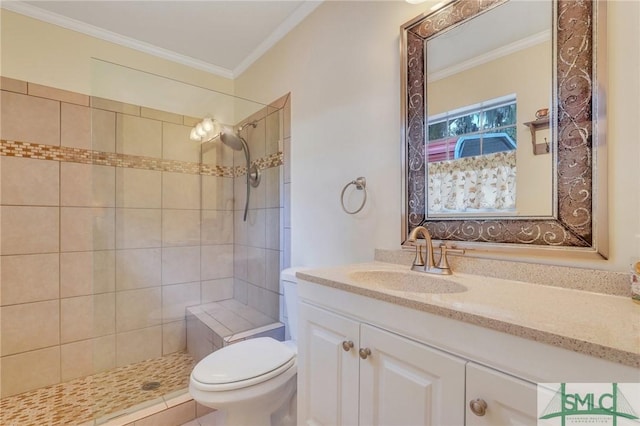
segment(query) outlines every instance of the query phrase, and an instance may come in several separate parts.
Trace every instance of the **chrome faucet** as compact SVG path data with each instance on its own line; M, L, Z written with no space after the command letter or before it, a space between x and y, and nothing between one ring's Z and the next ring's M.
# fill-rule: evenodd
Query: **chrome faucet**
M447 260L447 253L450 252L464 254L464 250L450 248L443 244L440 245L441 254L437 267L435 264L433 252L432 238L428 230L423 226L418 226L412 230L407 241L415 243L416 253L411 269L417 271L435 274L448 275L453 274ZM420 234L425 240L426 254L426 260L423 258L421 249L416 240Z

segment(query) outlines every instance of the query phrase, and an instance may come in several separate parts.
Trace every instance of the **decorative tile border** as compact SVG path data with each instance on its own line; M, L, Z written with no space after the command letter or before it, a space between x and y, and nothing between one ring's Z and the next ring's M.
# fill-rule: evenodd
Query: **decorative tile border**
M46 145L27 142L4 140L0 140L0 156L6 156L88 164L159 171L222 177L236 177L246 174L246 167L237 166L233 167L212 165L201 163L161 159L148 157L59 146ZM255 160L251 163L258 166L261 170L273 167L277 167L283 164L283 153L279 152Z

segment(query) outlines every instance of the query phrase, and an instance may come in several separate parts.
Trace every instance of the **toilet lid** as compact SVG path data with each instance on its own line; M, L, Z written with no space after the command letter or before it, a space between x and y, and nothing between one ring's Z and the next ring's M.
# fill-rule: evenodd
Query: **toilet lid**
M207 356L197 364L192 373L192 378L203 385L219 385L239 382L266 375L271 372L278 369L286 364L290 364L295 356L295 352L288 346L270 337L261 337L240 342L227 346Z

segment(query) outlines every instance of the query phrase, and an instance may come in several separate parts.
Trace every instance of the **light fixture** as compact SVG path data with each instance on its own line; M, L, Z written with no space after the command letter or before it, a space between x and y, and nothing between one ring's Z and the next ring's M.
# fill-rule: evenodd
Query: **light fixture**
M192 129L190 133L190 139L202 143L207 142L213 139L219 135L221 130L221 126L216 119L209 117L204 117L203 120L196 124Z
M418 4L423 3L428 0L405 0L407 3L412 4Z

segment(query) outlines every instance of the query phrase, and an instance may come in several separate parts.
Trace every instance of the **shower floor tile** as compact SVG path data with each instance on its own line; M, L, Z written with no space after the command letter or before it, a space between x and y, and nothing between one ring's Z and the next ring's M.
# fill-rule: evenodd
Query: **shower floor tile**
M189 376L194 364L193 358L186 353L178 353L137 363L94 375L0 399L0 425L7 426L76 425L91 421L161 397L168 394L188 387ZM143 390L142 385L149 382L159 382L160 386L151 390Z

